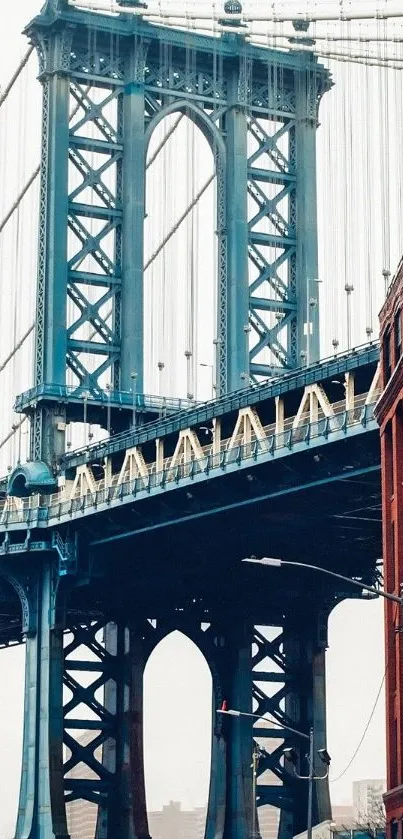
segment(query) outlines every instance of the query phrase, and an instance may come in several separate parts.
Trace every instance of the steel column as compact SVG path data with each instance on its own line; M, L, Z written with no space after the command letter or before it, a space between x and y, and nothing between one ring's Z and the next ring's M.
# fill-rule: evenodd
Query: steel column
M247 120L245 96L243 89L243 75L246 69L241 62L239 69L233 71L228 81L228 110L225 123L227 156L226 155L227 212L227 390L231 392L248 385L249 381L248 333L249 321L248 252L247 177Z
M121 342L121 381L120 385L123 390L130 390L133 386L132 373L136 373L137 391L143 393L144 336L143 289L143 275L144 253L143 243L145 208L145 157L144 116L145 112L144 91L144 65L146 45L135 40L129 60L127 64L123 103L124 126L123 183L123 256Z
M309 56L306 69L296 73L296 108L295 147L297 177L296 186L296 281L298 346L300 355L297 364L311 363L318 360L320 355L319 325L318 282L317 208L316 181L316 142L318 86L317 69L315 65L309 66L313 58Z
M62 678L63 668L63 633L61 628L51 628L50 617L54 611L56 594L51 564L44 564L42 574L39 570L35 594L38 615L36 635L27 637L23 751L20 798L15 839L68 839L64 799L62 761L63 727Z
M313 718L314 742L317 748L326 748L327 744L326 737L326 688L325 647L313 650ZM316 811L318 824L332 817L331 816L331 807L329 785L327 781L316 782L314 789L316 796ZM323 774L323 764L316 766L317 775ZM323 617L320 615L318 619L319 626L323 626Z
M314 730L315 750L326 747L325 665L325 651L323 635L319 630L323 628L323 613L311 614L301 613L299 625L295 625L295 619L289 615L286 620L284 630L284 647L288 672L291 677L285 696L285 722L307 734L312 725ZM294 784L293 807L293 819L290 825L285 813L281 815L279 836L289 835L290 826L294 834L303 831L307 825L307 804L308 788L305 782L296 780ZM328 780L314 781L313 792L313 825L331 818L331 811ZM295 735L292 744L300 754L300 768L302 774L306 774L306 743Z
M71 31L66 29L58 33L49 43L39 38L38 45L43 95L42 140L37 296L36 309L37 314L35 362L35 385L50 382L57 384L65 384L67 340L66 307L67 303L67 239L68 205L69 83L65 70L71 42ZM64 451L64 428L53 411L46 412L39 405L35 410L31 440L31 457L50 463Z
M44 77L44 84L48 89L44 96L48 99L48 124L44 121L43 147L46 147L46 169L41 168L41 197L46 192L46 221L44 249L44 264L39 263L39 270L44 272L38 287L38 296L43 293L45 298L37 303L44 318L44 335L37 330L37 371L36 384L47 382L58 384L65 384L67 335L66 328L67 271L68 170L69 126L68 108L69 104L69 81L67 75L49 70ZM69 38L69 33L63 32L52 44L55 53L63 49L62 39Z
M252 771L251 767L252 747L252 735L250 719L242 717L232 721L227 748L227 787L225 824L223 834L223 839L244 839L251 836L252 822ZM228 700L231 707L251 710L251 626L245 625L241 638L234 645L232 650L233 668L231 676L231 685Z

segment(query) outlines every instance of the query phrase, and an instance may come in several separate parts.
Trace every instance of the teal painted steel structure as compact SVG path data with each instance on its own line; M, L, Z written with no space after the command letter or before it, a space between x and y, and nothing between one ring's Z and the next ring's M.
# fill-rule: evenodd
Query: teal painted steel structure
M49 489L57 467L65 460L65 421L81 421L83 393L92 417L106 418L106 408L123 417L121 428L130 427L132 375L136 370L139 409L155 410L143 395L144 317L143 292L143 239L146 151L153 129L167 115L178 111L193 120L208 139L215 162L217 190L217 381L221 399L136 430L133 443L150 441L162 429L180 430L184 422L223 417L239 408L320 379L324 371L296 369L319 359L319 313L316 299L317 261L315 137L319 99L330 84L329 76L312 55L266 50L249 45L236 30L217 39L153 26L140 17L96 15L73 7L64 0L49 0L26 30L38 51L44 93L35 387L17 400L32 420L32 464L19 465L12 476L13 485ZM94 525L86 515L87 499L49 519L47 508L4 514L1 524L0 569L11 621L0 636L4 643L27 642L23 767L16 839L69 839L65 805L80 798L98 805L96 839L150 839L146 813L142 729L143 673L155 644L175 628L185 632L203 651L212 674L214 708L224 697L234 707L255 707L270 723L252 732L248 720L233 726L214 716L211 781L205 839L252 839L251 736L283 741L267 751L260 765L259 802L279 808L279 838L286 839L306 825L306 789L297 786L283 764L282 745L296 745L282 724L308 731L313 724L318 744L325 746L324 657L328 613L345 593L324 587L305 598L292 584L264 592L238 565L242 554L258 550L268 534L266 506L287 494L289 510L308 492L325 494L326 485L347 480L341 471L359 445L359 433L325 427L321 441L330 454L319 468L308 447L311 431L301 440L288 439L305 480L292 487L272 452L251 458L250 469L231 461L218 481L190 477L173 493L149 492L145 500L152 508L147 527L131 528L136 490L129 504L107 500ZM376 362L376 347L365 358L328 361L327 376ZM331 813L327 785L314 789L314 820L321 821ZM363 484L377 471L376 446L368 446L362 464L354 464ZM359 544L351 572L363 577L370 572ZM271 522L270 537L282 548L285 530ZM200 538L199 519L208 515L206 499L210 505L210 530ZM248 388L265 376L288 374L258 389ZM295 548L309 550L309 539L295 530ZM104 392L100 379L107 370L113 384L112 395ZM158 534L164 523L177 526L170 541ZM364 408L361 429L373 430L370 411ZM355 485L346 483L345 493L355 502ZM236 509L239 519L230 526L226 514ZM77 385L67 387L66 369L73 373ZM155 556L156 570L151 573L145 560ZM277 633L261 631L263 625L277 628Z
M137 371L137 392L143 393L144 324L143 287L143 230L145 211L145 161L148 142L156 125L171 112L183 113L200 127L211 147L216 166L217 196L217 388L221 395L276 372L294 368L319 358L319 329L317 297L317 261L315 136L319 98L330 85L329 75L312 55L271 51L249 45L240 33L214 38L156 27L134 15L114 17L86 12L65 3L49 2L25 30L38 51L44 96L35 386L39 395L31 409L33 431L31 456L53 467L64 446L64 427L69 410L47 399L41 388L66 386L66 370L71 370L78 387L86 389L95 403L104 397L100 376L108 371L114 390L130 392L132 371ZM82 338L88 324L93 337Z

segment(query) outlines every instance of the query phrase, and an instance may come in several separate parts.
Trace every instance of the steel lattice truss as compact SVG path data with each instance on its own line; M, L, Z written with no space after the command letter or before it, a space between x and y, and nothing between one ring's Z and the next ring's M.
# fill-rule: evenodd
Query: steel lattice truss
M291 368L298 365L297 349L296 227L295 116L291 113L288 117L284 114L280 123L270 122L273 133L269 134L258 120L250 118L248 126L249 134L256 147L248 159L248 192L253 213L249 221L249 242L248 251L250 266L250 322L254 338L250 352L250 369L252 377L268 375L270 367ZM289 97L289 109L293 110L292 97ZM270 350L269 359L264 354L265 349Z
M244 383L299 364L309 338L311 360L318 352L318 327L309 319L309 282L317 276L315 156L315 137L318 101L330 80L314 57L254 48L241 39L217 39L159 28L136 19L130 32L126 21L66 8L55 27L33 23L29 33L38 50L44 92L40 208L35 385L66 385L66 372L96 400L108 381L115 390L130 391L130 371L136 370L141 391L144 354L143 259L146 154L150 136L163 118L178 112L194 122L208 140L216 168L216 218L211 220L216 232L217 262L217 393L239 389ZM58 425L44 399L35 410L33 456L38 457L48 424Z
M292 831L293 819L301 818L301 813L297 812L303 801L298 783L284 759L284 748L292 745L300 754L300 769L305 775L304 742L293 731L297 730L307 734L310 726L314 726L317 740L325 742L325 731L316 717L318 706L314 695L313 672L313 662L315 658L322 659L325 647L325 639L319 638L324 616L318 616L315 628L313 623L305 636L289 627L268 632L266 627L254 627L252 666L254 713L262 717L254 726L255 738L262 750L260 754L258 773L258 806L273 805L281 809L280 836ZM323 785L315 791L314 809L320 821L329 809L328 788ZM319 664L315 669L324 678L324 666Z
M77 623L70 627L64 650L64 741L67 751L64 764L64 784L66 805L81 798L98 806L98 829L106 829L108 820L117 805L121 769L118 758L126 735L124 721L131 706L130 696L141 693L144 667L149 657L160 641L174 630L179 629L192 640L204 655L212 673L213 687L213 703L217 706L226 696L233 705L231 694L234 678L234 639L221 627L184 616L180 618L172 616L159 620L145 620L129 630L97 620L89 624ZM258 742L265 747L260 759L258 774L258 807L270 804L281 811L281 836L292 826L296 799L305 800L301 789L284 766L283 748L288 745L301 746L286 726L305 728L310 724L307 702L312 703L312 665L309 654L310 642L299 644L294 637L284 644L286 634L280 629L274 632L266 627L255 627L252 632L251 670L242 676L245 685L250 684L255 707L254 712L262 717L252 730ZM135 686L125 661L133 644L140 652L141 667L136 672L140 682ZM213 733L213 755L223 735L233 738L236 732L232 729L226 735L224 720L217 715ZM140 762L136 769L136 776L143 779L137 791L142 802L144 779L141 747L138 751ZM146 822L145 808L140 817Z
M64 648L64 686L69 697L64 704L64 740L68 756L64 764L66 803L82 798L99 806L106 800L109 790L115 783L114 774L103 759L103 748L107 742L112 740L116 747L116 729L117 721L116 708L106 706L105 685L109 682L116 687L118 680L118 657L106 650L99 637L105 628L102 623L95 622L87 626L78 624L71 628L72 638ZM91 680L89 684L83 684L82 676L84 672ZM87 711L86 715L81 714L77 719L77 712L80 706ZM99 694L104 697L103 702L98 698ZM84 649L89 654L84 658Z
M71 166L79 176L79 184L69 191L69 233L68 296L72 303L67 332L67 364L80 384L86 386L96 395L100 375L107 370L111 371L110 379L115 387L119 387L120 305L122 259L121 235L122 221L122 160L123 148L120 85L103 85L100 80L94 85L86 85L83 79L75 79L70 86L70 97L73 108L71 112L69 132L69 158ZM109 74L114 70L104 62L100 60L102 72ZM90 289L90 294L83 292L83 286Z

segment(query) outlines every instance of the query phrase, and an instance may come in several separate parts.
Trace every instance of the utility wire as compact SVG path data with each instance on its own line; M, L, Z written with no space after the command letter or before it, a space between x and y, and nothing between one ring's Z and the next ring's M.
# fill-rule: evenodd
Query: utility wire
M387 670L386 668L382 678L381 683L372 708L369 718L365 727L361 738L354 752L347 765L341 773L335 778L330 778L330 782L333 783L341 779L345 774L350 767L358 753L364 740L370 725L376 709L379 698L381 694L385 679Z
M382 690L385 681L388 668L388 664L387 664L376 696L374 702L370 715L359 742L352 756L343 771L335 778L330 778L330 782L334 783L342 778L351 766L359 751L367 733L375 712ZM397 617L398 607L396 606L394 622L396 622Z

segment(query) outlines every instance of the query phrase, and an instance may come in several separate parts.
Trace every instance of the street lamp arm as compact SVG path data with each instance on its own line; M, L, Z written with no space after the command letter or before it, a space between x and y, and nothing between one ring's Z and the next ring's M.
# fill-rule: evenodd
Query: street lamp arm
M219 713L224 715L240 717L241 716L251 717L255 719L262 720L262 716L258 714L230 709L216 709L216 713ZM272 720L270 724L280 727L305 739L310 740L310 736L304 732L293 728L285 724Z
M303 568L319 572L343 581L376 595L397 603L401 606L403 605L403 598L399 596L374 587L323 567L301 562L264 557L260 559L252 557L241 561L254 563L267 566L278 567L283 565L287 566Z
M296 761L293 755L288 756L287 752L293 752L293 749L284 749L284 757L289 760L294 764L294 770L293 774L299 779L308 781L308 801L307 824L307 839L312 839L313 807L313 785L314 781L323 780L327 778L329 773L330 757L325 748L317 751L322 760L327 763L328 768L325 774L317 777L314 773L314 731L311 725L309 735L286 725L282 725L283 728L298 735L309 741L309 752L306 756L308 760L309 770L309 775L305 776L299 775L296 770L295 766ZM222 707L215 712L238 717L244 716L258 719L262 719L261 715L256 714L235 709L227 709L225 700ZM256 752L254 749L252 766L253 770L253 813L255 813L256 791ZM254 814L253 817L253 831L252 835L255 838ZM250 559L249 561L259 562L259 560ZM280 564L278 559L275 564Z
M325 774L320 776L318 775L314 775L312 776L308 775L304 776L299 774L294 767L294 773L293 771L294 776L301 780L325 780L329 775L329 770L327 770Z

